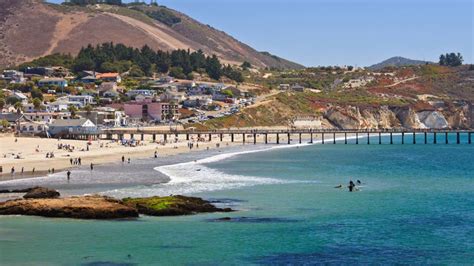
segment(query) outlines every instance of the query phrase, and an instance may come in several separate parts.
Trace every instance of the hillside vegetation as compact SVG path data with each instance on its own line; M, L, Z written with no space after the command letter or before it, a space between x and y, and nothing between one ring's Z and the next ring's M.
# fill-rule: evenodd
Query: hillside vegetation
M222 62L238 65L245 61L249 61L252 65L263 68L268 67L284 69L289 68L302 68L301 65L264 53L259 52L247 45L242 43L223 32L201 23L180 12L161 6L140 4L128 5L61 5L45 3L41 0L1 0L0 5L0 51L3 55L0 59L0 68L15 65L48 55L57 53L77 55L81 48L90 44L95 45L107 42L119 43L136 48L140 48L147 44L153 50L170 51L180 49L195 51L201 50L207 55L215 54Z

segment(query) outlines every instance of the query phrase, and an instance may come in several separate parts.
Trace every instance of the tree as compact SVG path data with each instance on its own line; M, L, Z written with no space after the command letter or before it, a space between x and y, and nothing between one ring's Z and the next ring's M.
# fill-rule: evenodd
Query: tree
M446 53L445 55L441 55L440 57L439 64L443 66L449 66L454 67L462 65L463 60L464 61L462 56L460 53L456 53L458 54L451 52L453 53Z
M184 73L182 68L180 67L172 67L170 70L169 75L176 78L181 79L185 79L186 77L186 75Z
M37 88L33 88L35 89L32 89L31 93L31 97L33 98L37 98L41 100L43 99L43 95L41 90Z
M243 70L246 70L252 67L251 63L247 62L249 61L244 61L241 66Z
M6 104L6 102L4 98L0 98L0 110L4 108Z
M8 128L9 126L9 122L6 120L4 119L0 121L0 126L1 124L2 128Z
M68 110L71 114L71 117L74 118L76 117L76 114L78 110L74 105L70 105L68 106Z
M40 109L42 105L42 101L38 98L34 98L32 102L35 109L35 110L39 110Z
M17 113L21 113L23 110L23 104L19 101L15 103L14 106L14 107L17 111Z
M216 55L211 56L213 57L208 57L206 60L206 71L210 78L217 80L219 80L222 75L222 67L219 60Z
M14 105L18 102L19 102L21 101L17 98L13 96L8 97L6 99L6 103L10 105Z
M87 115L90 115L93 109L93 107L89 104L87 104L84 108L85 112L86 110Z

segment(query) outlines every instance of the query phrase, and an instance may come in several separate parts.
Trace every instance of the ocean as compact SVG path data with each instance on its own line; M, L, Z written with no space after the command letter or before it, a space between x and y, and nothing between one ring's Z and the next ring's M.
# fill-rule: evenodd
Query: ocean
M134 161L129 165L116 164L99 166L92 172L86 169L74 170L69 184L62 172L42 178L1 182L0 188L24 187L36 184L57 188L64 195L99 193L117 197L180 194L198 196L238 210L232 213L220 213L178 217L142 217L136 220L97 221L15 216L0 217L0 260L2 265L282 265L341 264L472 264L474 257L474 149L463 136L461 140L464 144L414 144L407 138L404 145L350 144L256 146L250 145L164 158ZM350 180L361 180L358 192L348 192L347 185ZM401 143L400 136L395 136L394 143ZM419 143L423 143L423 136L419 135ZM454 136L449 143L456 143ZM344 188L334 188L340 184Z

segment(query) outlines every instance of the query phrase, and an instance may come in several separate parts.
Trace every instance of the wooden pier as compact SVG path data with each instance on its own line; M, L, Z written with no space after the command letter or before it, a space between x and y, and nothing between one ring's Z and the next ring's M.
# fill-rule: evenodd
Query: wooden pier
M460 130L424 129L402 130L387 129L377 130L336 130L332 129L322 130L297 130L293 129L283 130L253 130L249 129L221 130L204 130L200 131L192 130L171 130L167 131L142 128L122 128L120 129L103 129L93 134L70 134L61 137L67 138L80 139L104 139L113 140L132 139L144 141L149 140L154 142L161 141L167 142L175 140L189 140L209 141L216 139L222 142L237 142L259 144L284 144L301 143L305 142L309 143L334 144L355 144L364 143L369 144L405 144L410 142L413 144L436 144L441 143L450 144L450 136L454 144L472 144L472 135L474 130ZM394 136L400 136L400 143L395 143ZM467 140L461 142L461 136L466 136ZM383 141L383 136L387 137L387 141Z

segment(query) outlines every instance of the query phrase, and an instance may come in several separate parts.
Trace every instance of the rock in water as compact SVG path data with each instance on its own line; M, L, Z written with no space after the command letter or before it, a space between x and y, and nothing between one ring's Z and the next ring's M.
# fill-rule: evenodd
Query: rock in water
M200 198L181 196L176 196L141 198L126 198L122 200L129 206L136 208L139 213L154 216L168 216L189 215L199 213L224 212L230 212L233 210L229 208L220 209L216 207L209 202Z
M34 188L33 188L23 196L23 198L28 199L36 199L59 198L60 194L60 193L55 190L42 187L36 187Z
M137 209L124 205L122 201L106 197L98 196L82 196L78 197L47 199L19 199L0 203L0 215L28 215L50 217L77 218L80 219L108 219L129 218L138 217Z

